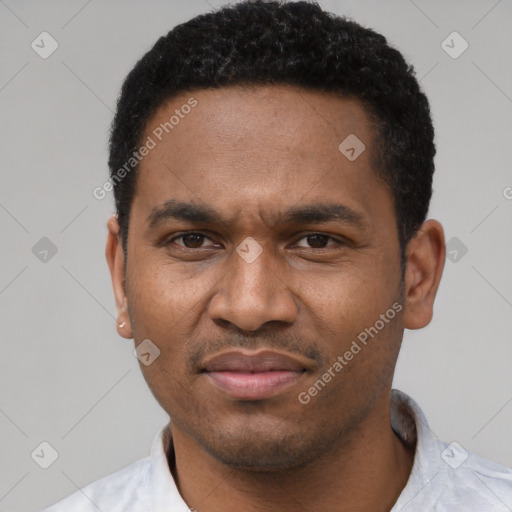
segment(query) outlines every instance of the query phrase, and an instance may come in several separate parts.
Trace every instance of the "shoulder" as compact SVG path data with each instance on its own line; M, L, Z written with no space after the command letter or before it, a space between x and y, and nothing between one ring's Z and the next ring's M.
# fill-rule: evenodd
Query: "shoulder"
M416 446L413 468L406 486L392 511L415 512L419 510L431 510L437 512L449 512L461 510L465 512L512 512L512 470L497 463L469 452L457 442L447 443L439 440L430 428L422 411L416 402L406 394L393 389L391 407L391 419L393 429L405 444L410 444L414 441Z
M88 485L54 505L44 510L43 512L97 512L101 510L107 512L130 512L134 506L143 504L146 499L147 481L150 461L148 456L116 472Z
M466 452L458 443L445 444L440 442L441 452L441 457L445 463L439 474L439 480L437 484L439 491L439 502L449 510L455 506L460 507L464 505L464 510L470 511L487 512L510 511L512 506L512 470L497 463L474 454Z

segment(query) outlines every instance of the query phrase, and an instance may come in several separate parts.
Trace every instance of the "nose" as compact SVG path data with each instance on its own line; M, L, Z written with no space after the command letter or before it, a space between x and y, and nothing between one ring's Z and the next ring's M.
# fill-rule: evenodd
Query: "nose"
M247 261L234 251L232 255L232 268L224 277L219 284L219 289L210 302L209 307L209 313L212 320L228 322L243 330L250 331L256 331L269 322L278 322L292 325L297 316L298 310L292 291L288 288L281 275L271 268L271 260L272 256L268 251L264 251L252 262Z

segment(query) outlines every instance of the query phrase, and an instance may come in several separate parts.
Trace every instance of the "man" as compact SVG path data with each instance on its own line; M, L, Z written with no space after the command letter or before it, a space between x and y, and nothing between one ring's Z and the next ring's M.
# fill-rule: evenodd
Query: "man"
M119 335L135 341L145 379L171 421L156 438L149 457L95 483L48 510L53 511L297 511L512 511L512 471L435 439L415 401L390 387L404 329L419 329L429 324L445 258L444 232L438 221L426 220L431 193L435 149L428 103L404 58L378 34L306 2L286 3L256 1L240 3L197 18L175 28L139 61L124 83L113 125L109 161L118 214L108 221L107 257L116 298Z

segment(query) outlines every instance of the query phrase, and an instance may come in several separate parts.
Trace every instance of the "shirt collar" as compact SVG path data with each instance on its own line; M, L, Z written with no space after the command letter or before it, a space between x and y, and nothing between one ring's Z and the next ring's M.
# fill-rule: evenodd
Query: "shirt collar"
M417 403L406 394L398 390L392 390L391 401L391 424L394 431L406 444L416 443L413 466L407 483L391 511L393 512L414 510L414 505L410 510L408 506L423 493L428 495L427 501L432 501L432 506L436 498L429 485L442 470L439 441L429 426L425 416ZM422 506L427 504L422 501Z
M167 512L171 510L174 512L189 512L190 510L180 495L172 474L170 470L168 460L174 456L174 452L169 424L166 424L159 432L152 442L150 453L150 463L145 476L145 485L148 490L147 500L151 505L146 508L154 512Z

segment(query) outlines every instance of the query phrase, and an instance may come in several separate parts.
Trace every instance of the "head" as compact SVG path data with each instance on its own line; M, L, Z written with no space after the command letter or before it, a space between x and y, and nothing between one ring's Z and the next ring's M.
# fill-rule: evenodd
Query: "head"
M429 323L445 255L442 229L436 221L425 221L431 196L435 149L428 103L409 66L398 51L389 46L384 37L349 20L326 13L316 4L256 1L237 4L177 26L157 43L137 64L124 82L112 128L109 163L118 217L110 219L107 252L123 335L139 344L149 338L161 355L142 370L152 391L175 425L215 458L235 467L266 469L290 467L315 458L344 433L353 432L388 395L404 328L420 328ZM271 349L294 360L302 374L279 392L260 399L236 398L212 383L208 364L214 357L232 350L252 352ZM332 378L306 395L327 372Z

